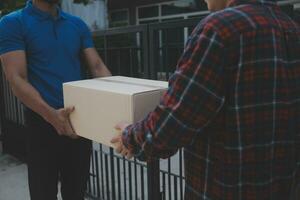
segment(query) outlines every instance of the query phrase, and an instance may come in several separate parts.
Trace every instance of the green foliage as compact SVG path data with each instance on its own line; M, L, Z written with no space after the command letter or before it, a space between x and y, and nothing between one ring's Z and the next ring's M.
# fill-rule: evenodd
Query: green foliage
M0 3L0 7L1 15L4 15L16 10L20 9L20 8L24 7L25 3L26 5L26 0L1 0L2 2Z
M19 9L25 6L26 2L26 0L0 0L0 12L1 10L0 17L2 14L2 16L7 14L11 12ZM74 3L78 3L78 4L82 3L82 4L86 5L88 4L90 0L73 0Z

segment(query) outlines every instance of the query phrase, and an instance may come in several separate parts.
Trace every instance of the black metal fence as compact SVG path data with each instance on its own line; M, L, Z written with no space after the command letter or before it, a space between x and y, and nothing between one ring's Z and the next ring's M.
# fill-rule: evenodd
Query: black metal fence
M101 53L102 57L111 70L112 74L116 75L120 75L144 78L148 77L149 71L149 63L148 59L149 49L147 48L148 42L148 29L147 25L141 25L139 26L133 26L127 27L96 32L94 33L94 37L97 50Z
M94 33L96 47L103 59L114 75L123 75L135 77L164 80L168 79L175 69L177 60L180 56L188 36L200 19L188 19L190 20L170 21L162 23L134 26L118 29L112 29ZM113 150L105 147L100 144L94 147L94 151L91 172L91 178L88 185L88 193L92 198L105 200L116 199L120 200L159 199L183 199L184 191L184 176L183 153L181 149L176 155L169 159L162 161L155 161L152 163L142 163L136 160L128 160L115 154Z
M1 86L4 85L0 83L0 141L4 140L3 139L2 136L3 138L3 129L4 119L4 115L3 113L5 109L4 101L4 97L3 88L5 88ZM2 70L0 68L0 80L2 83L3 77Z
M8 83L5 78L2 69L0 71L0 131L0 139L3 144L3 149L5 153L9 153L21 159L21 160L25 160L25 156L26 140L25 138L27 130L24 126L25 121L24 116L24 106L20 102L13 94L10 88ZM1 69L1 64L0 67Z

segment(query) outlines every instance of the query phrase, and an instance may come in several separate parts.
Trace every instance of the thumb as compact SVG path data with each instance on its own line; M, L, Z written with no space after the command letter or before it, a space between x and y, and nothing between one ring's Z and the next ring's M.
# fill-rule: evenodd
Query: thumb
M116 125L115 126L114 128L118 131L121 131L121 124L120 123Z
M70 115L73 111L74 113L75 107L73 106L71 107L69 107L65 108L65 114L68 115Z
M123 131L129 124L125 122L122 122L118 123L116 126L115 124L115 129L118 130Z

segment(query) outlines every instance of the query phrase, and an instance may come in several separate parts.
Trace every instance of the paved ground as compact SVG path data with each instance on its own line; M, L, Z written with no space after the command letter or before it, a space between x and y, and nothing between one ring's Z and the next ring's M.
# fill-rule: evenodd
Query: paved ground
M0 200L30 200L27 179L27 169L26 165L13 157L8 155L2 154L2 150L1 141L0 144ZM62 200L59 192L58 196L58 200Z
M29 200L28 186L27 181L27 170L26 165L22 163L16 159L10 156L2 154L1 145L0 143L0 200Z
M28 189L27 178L27 169L26 165L13 157L8 155L2 154L2 148L0 143L0 200L30 200Z

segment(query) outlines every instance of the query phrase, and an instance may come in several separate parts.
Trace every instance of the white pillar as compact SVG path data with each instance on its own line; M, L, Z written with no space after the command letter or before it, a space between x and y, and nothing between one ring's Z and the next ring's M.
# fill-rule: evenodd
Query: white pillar
M74 5L73 0L63 0L61 6L62 4L62 9L66 12L79 17L84 20L87 25L92 29L90 30L99 30L108 28L108 16L107 1L105 0L91 0L89 1L91 2L86 5L82 4L75 4Z

